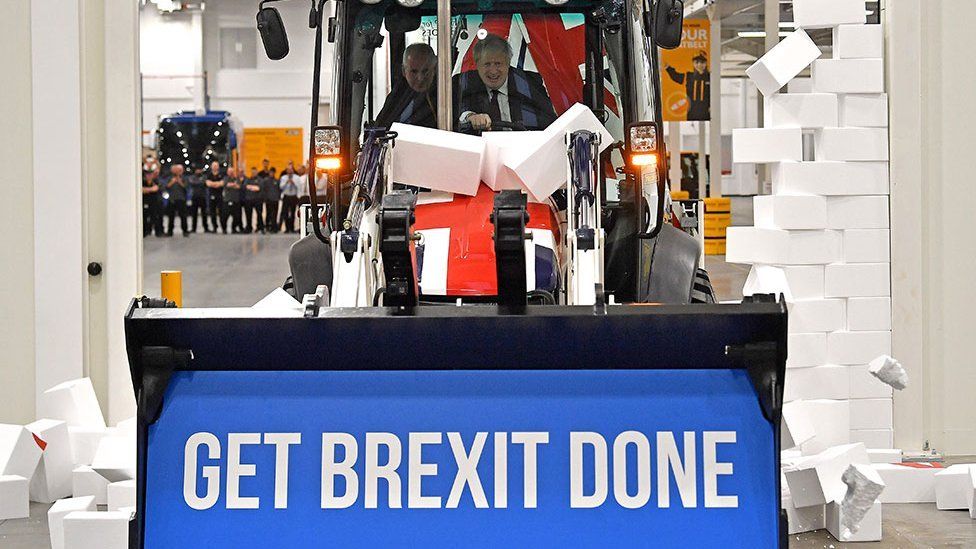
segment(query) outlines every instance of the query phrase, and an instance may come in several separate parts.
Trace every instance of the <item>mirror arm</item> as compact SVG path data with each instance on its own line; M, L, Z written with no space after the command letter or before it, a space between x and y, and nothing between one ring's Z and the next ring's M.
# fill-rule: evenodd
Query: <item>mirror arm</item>
M315 35L311 116L310 128L313 133L318 124L318 117L320 94L320 84L322 53L322 39L323 31L322 26L324 6L327 0L318 0L318 7L315 6L315 0L312 0L312 8L310 15L311 28L315 28ZM329 238L323 234L321 227L321 220L319 215L318 200L316 184L316 175L313 135L310 134L309 139L307 178L307 184L311 209L310 213L312 221L313 231L317 239L323 243L330 244ZM338 200L338 188L340 184L337 179L334 201Z

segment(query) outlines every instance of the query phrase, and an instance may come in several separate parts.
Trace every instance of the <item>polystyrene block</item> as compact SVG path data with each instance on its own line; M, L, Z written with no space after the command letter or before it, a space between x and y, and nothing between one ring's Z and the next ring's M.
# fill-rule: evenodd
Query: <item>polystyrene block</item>
M126 512L115 511L103 512L75 511L65 516L62 523L64 534L64 549L126 549L128 545L128 534L130 517Z
M934 467L929 464L921 463L913 463L911 464L873 464L874 468L884 480L886 487L879 498L882 503L935 503L935 474L945 469L941 467Z
M753 201L754 209L754 225L761 228L784 229L823 229L827 227L827 198L816 196L777 196L767 195L754 197Z
M785 94L774 94L765 98L764 105L764 128L802 128L807 129L839 126L839 103L837 94L809 93L789 93Z
M615 140L589 108L577 102L542 132L542 136L538 142L526 147L508 151L504 155L503 164L521 179L530 194L543 201L567 183L567 149L565 137L568 132L579 130L586 130L601 134L600 152L613 144Z
M890 295L890 265L886 263L872 263L844 264L830 264L825 267L825 297L884 297Z
M856 297L848 300L847 307L847 325L849 331L886 331L891 329L891 297Z
M969 502L969 510L970 518L976 520L976 466L970 469L970 479Z
M48 511L48 523L52 549L64 549L64 539L63 520L68 514L78 511L86 511L93 512L97 510L94 496L84 496L58 500Z
M505 166L503 160L509 153L518 154L520 149L536 146L544 137L542 131L522 132L509 132L486 132L482 134L485 145L485 155L483 160L481 176L483 182L495 191L506 190L521 190L528 192L523 183L513 171Z
M787 356L786 368L790 369L799 368L805 368L822 365L826 363L826 333L791 333L788 335Z
M827 128L817 131L815 145L815 156L817 161L887 161L889 157L888 146L888 134L886 128Z
M71 448L72 462L75 467L82 465L91 465L93 459L99 443L106 434L107 430L103 427L77 427L69 426L68 429Z
M890 398L879 398L877 399L852 399L850 402L850 429L855 430L892 429L893 420L892 401Z
M16 475L0 475L0 521L10 519L29 518L29 482L26 478Z
M787 279L788 284L794 299L799 300L822 299L824 296L824 266L820 265L812 265L810 266L784 266L782 267Z
M809 408L797 402L787 402L782 408L781 437L781 445L784 450L796 447L813 439L816 435L815 427L809 414Z
M893 429L859 429L850 431L850 440L852 443L857 442L863 443L869 449L890 449L893 445Z
M71 474L73 467L69 434L67 424L63 421L58 420L42 419L26 426L30 432L43 443L44 449L30 484L30 495L33 502L52 503L57 500L71 495Z
M839 125L845 127L888 127L889 122L888 101L888 94L847 94L839 96Z
M890 386L880 381L868 371L868 365L850 365L849 368L851 391L851 398L858 399L881 398L891 398L893 390Z
M955 464L935 474L936 505L939 510L949 510L968 509L971 489L971 469L976 468L976 464Z
M789 305L789 333L831 332L844 329L846 321L846 302L842 299L817 299L813 300L799 300ZM829 335L828 337L828 362L835 363L830 361L829 344Z
M33 475L41 456L42 450L39 444L29 430L22 426L9 424L0 424L0 475L14 475L30 479Z
M890 261L890 233L888 229L850 229L843 232L844 261L848 263L877 263Z
M801 449L804 455L811 455L825 450L831 447L850 443L850 432L849 425L850 411L849 400L835 400L819 399L814 400L797 401L793 403L806 413L813 425L816 433L815 437L801 445Z
M838 231L822 230L805 230L791 231L775 229L766 229L755 227L729 227L727 231L727 242L726 261L732 263L785 265L808 265L825 264L840 261L843 254L842 234Z
M828 334L828 361L833 364L854 365L867 363L879 356L890 354L891 344L891 333L887 331L860 332L837 331Z
M889 201L887 196L835 196L826 198L826 209L827 227L833 229L885 229L889 227Z
M286 311L301 310L303 304L289 294L283 288L277 287L256 303L252 305L252 309L260 309L269 311L273 310Z
M884 67L882 59L820 59L812 63L813 92L822 93L867 94L884 92Z
M775 195L810 195L833 196L856 195L887 195L889 191L889 170L887 162L811 162L784 162L772 164L772 190Z
M799 29L786 37L748 68L746 74L752 80L763 95L768 97L774 94L823 54L819 48L803 30Z
M872 464L887 463L901 463L902 459L902 451L899 449L892 449L888 448L884 449L877 448L877 449L868 448L867 452L871 460Z
M107 489L109 482L104 477L97 473L88 466L78 466L72 472L72 493L74 497L87 496L94 496L96 504L101 505L107 504Z
M394 123L390 130L397 133L396 143L392 153L392 177L394 182L421 187L472 196L476 194L481 180L481 165L484 152L484 141L479 137L447 131L404 124Z
M792 302L793 298L784 272L782 268L765 265L753 265L750 270L742 290L743 296L752 296L758 294L772 294L778 296L783 295L787 302Z
M59 384L45 391L41 397L41 417L63 420L70 426L106 427L106 425L96 396L93 387L89 378L81 378Z
M734 163L769 163L785 161L798 161L803 160L802 131L798 128L734 128L733 132L732 147L732 157Z
M107 488L107 505L109 511L113 511L118 510L123 507L134 506L136 502L136 484L134 479L110 483Z
M793 9L794 23L801 28L826 28L848 24L863 24L866 20L865 2L858 0L793 0Z
M833 28L833 43L832 58L837 59L850 59L883 58L883 39L882 26L878 24L862 24L860 25L840 25Z
M846 399L850 397L850 377L847 366L825 365L806 368L791 368L786 370L784 396L784 401L792 401L804 399Z
M792 497L787 495L782 497L782 504L783 508L786 512L788 520L788 533L792 535L826 528L825 515L825 506L821 505L817 505L804 507L796 507L792 501Z
M124 434L109 434L102 439L97 450L91 466L93 470L104 477L110 482L116 482L135 478L136 462L136 442L135 437Z
M847 485L841 480L844 473L851 464L871 464L866 449L862 443L840 445L829 448L817 454L804 458L791 468L784 470L794 505L801 507L826 504L830 502L842 500L847 492Z
M880 355L871 361L868 365L868 369L869 373L883 383L897 390L904 390L908 385L909 381L907 372L901 363L892 357L887 355Z
M882 537L882 503L876 500L871 507L858 523L856 533L842 526L845 520L842 503L832 502L826 505L826 528L837 540L845 542L863 542L880 541Z

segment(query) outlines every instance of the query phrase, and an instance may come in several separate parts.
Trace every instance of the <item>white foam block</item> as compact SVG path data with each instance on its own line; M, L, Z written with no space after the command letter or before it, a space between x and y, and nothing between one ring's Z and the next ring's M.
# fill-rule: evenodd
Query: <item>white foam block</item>
M893 446L893 429L866 429L864 430L851 430L850 435L850 441L863 443L869 450L874 449L891 449Z
M392 177L394 182L442 191L472 196L476 194L481 180L481 165L484 152L484 142L480 137L404 124L394 123L390 130L398 133L392 155Z
M95 512L97 509L94 496L82 496L58 500L48 511L48 523L52 549L64 549L64 538L63 521L65 517L72 512L81 511Z
M833 364L854 365L867 363L879 356L890 354L891 344L891 333L886 331L868 332L858 332L837 331L828 334L828 361Z
M279 287L274 289L268 294L252 306L253 309L274 310L285 310L283 311L299 310L302 308L302 304L283 289Z
M863 542L880 541L882 537L882 502L877 499L859 522L857 532L851 532L842 526L845 521L842 503L833 502L826 505L826 528L837 540L845 542Z
M889 228L889 201L887 196L835 196L826 198L826 213L827 227L833 229L884 229Z
M103 438L99 445L92 463L91 468L110 482L116 482L135 478L136 462L136 442L135 437L124 434L109 434Z
M815 156L817 161L887 161L889 156L888 151L888 134L886 128L825 128L816 132L815 147Z
M820 265L811 265L809 266L782 266L783 270L786 276L789 287L794 299L799 300L820 299L824 297L824 266Z
M732 153L733 163L769 163L785 161L801 161L803 157L802 136L802 130L795 128L783 128L779 129L765 128L733 128Z
M831 332L844 329L846 321L846 302L842 299L816 299L814 300L800 300L788 305L789 311L788 329L790 333ZM828 337L828 362L837 363L830 360L829 335Z
M424 248L423 259L419 281L421 292L426 295L447 295L447 277L448 261L451 228L437 228L419 231L422 235L422 243Z
M29 482L26 478L16 475L0 475L0 521L10 519L29 518Z
M861 24L859 25L840 25L833 28L833 43L832 58L837 59L852 59L883 58L883 39L882 26L878 24Z
M970 504L971 487L971 470L976 468L976 464L955 464L935 474L936 505L939 510L953 510L968 509Z
M879 398L877 399L852 399L850 402L850 429L857 430L892 429L893 423L892 400L889 398Z
M106 425L96 396L90 378L81 378L59 384L45 391L41 397L41 417L63 420L70 426L106 427Z
M874 263L890 261L890 233L888 229L850 229L843 232L844 261L850 263Z
M945 469L938 467L932 467L922 463L908 465L902 464L874 464L873 466L885 482L886 486L879 499L883 503L935 503L935 474Z
M787 402L782 409L781 436L781 445L783 450L787 450L801 445L813 439L816 435L815 427L809 414L809 407L797 402Z
M844 473L851 464L870 464L870 460L863 444L846 444L829 448L817 454L804 458L791 468L784 470L794 505L801 507L826 504L830 502L842 500L847 492L847 485L841 480Z
M65 516L62 523L64 534L64 549L126 549L128 545L128 533L130 516L124 512L117 511L101 512L75 511Z
M754 213L754 225L761 228L782 229L823 229L827 227L827 210L828 198L816 196L782 196L766 195L753 197Z
M788 495L782 497L782 505L787 514L788 522L788 533L792 535L826 528L825 515L825 506L821 505L802 507L797 507L793 505L792 498Z
M517 155L522 148L538 146L544 136L542 131L533 131L529 132L486 132L482 134L485 145L485 154L482 166L481 180L494 191L507 190L527 190L517 175L509 168L504 165L504 160L509 153Z
M33 475L41 456L42 450L28 429L20 425L0 424L0 475L14 475L30 479Z
M123 507L135 506L136 502L136 481L134 480L128 480L110 483L107 488L107 505L109 511L119 510Z
M889 119L887 94L846 94L839 96L839 125L846 127L888 127Z
M822 93L867 94L884 92L884 67L882 59L820 59L813 62L812 72L813 92Z
M847 444L850 442L850 434L849 423L850 411L849 402L845 400L833 400L820 399L816 400L796 401L795 404L807 414L814 426L816 437L802 444L801 449L804 455L814 454L835 446Z
M847 323L849 331L886 331L891 329L891 297L856 297L848 300L847 307Z
M825 297L883 297L891 295L889 263L869 263L849 264L839 263L825 266Z
M876 449L868 448L867 451L872 464L887 463L901 463L902 459L902 451L899 449Z
M72 471L72 493L74 497L89 496L94 496L96 504L101 505L107 504L107 489L109 482L104 477L97 473L88 466L79 466Z
M863 24L866 20L865 2L858 0L793 0L793 12L795 24L801 28L825 28L847 24Z
M885 355L881 355L870 362L868 366L869 373L883 383L888 385L897 390L904 390L908 385L909 381L907 372L900 362L889 356Z
M68 429L72 455L72 462L75 467L82 465L90 465L93 459L99 443L106 434L106 428L94 427L77 427L69 426Z
M887 162L811 162L784 162L772 164L772 190L775 195L810 195L833 196L856 195L887 195L889 191L889 170Z
M63 421L58 420L42 419L26 426L36 438L42 441L44 448L34 475L31 480L30 487L31 500L44 503L52 503L57 500L71 495L71 474L73 467L69 434L67 424Z
M890 398L893 392L892 388L886 384L880 381L868 371L868 365L850 365L849 368L851 391L851 398L857 399L878 398Z
M792 302L793 298L786 277L785 273L782 268L765 265L753 265L746 279L742 292L744 296L752 296L758 294L772 294L778 296L783 295L787 302Z
M971 468L970 475L969 504L969 508L968 506L970 516L972 519L976 519L976 467Z
M765 98L764 105L764 128L802 128L807 129L839 126L839 103L837 94L807 93L789 93L785 94L774 94Z
M564 138L569 131L586 130L601 134L600 151L606 150L615 140L588 107L577 102L541 133L542 137L537 144L505 152L503 164L521 179L529 193L539 199L545 199L567 183L567 147Z
M763 95L768 97L776 93L785 85L818 58L822 55L820 49L804 31L801 29L791 33L748 68L746 74L752 80Z
M787 369L806 368L826 364L826 333L792 333L788 334L787 359L786 365Z
M786 370L784 396L784 401L792 401L804 399L846 399L850 397L850 376L846 366L826 365L806 368L791 368Z
M838 231L820 230L807 230L791 231L775 229L766 229L755 227L729 227L727 231L727 242L726 261L732 263L784 265L819 265L838 262L843 255L842 233Z

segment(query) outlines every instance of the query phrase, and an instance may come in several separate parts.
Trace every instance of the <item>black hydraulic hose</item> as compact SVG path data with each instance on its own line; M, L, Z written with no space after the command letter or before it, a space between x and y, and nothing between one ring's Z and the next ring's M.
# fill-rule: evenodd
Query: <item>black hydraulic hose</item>
M317 8L313 7L314 14L310 14L315 23L315 37L313 75L311 117L311 134L309 138L309 148L307 178L313 231L317 239L326 244L331 244L329 238L322 233L319 213L316 183L314 136L315 129L318 125L318 111L319 107L322 48L322 26L324 6L327 0L319 0ZM334 193L334 199L339 193L339 184L337 181Z

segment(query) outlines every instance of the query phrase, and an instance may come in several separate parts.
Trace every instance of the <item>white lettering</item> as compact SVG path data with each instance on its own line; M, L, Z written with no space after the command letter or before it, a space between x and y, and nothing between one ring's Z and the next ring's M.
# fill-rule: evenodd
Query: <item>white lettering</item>
M241 463L241 447L245 445L255 445L261 443L261 435L257 433L229 433L228 437L227 494L227 509L257 509L260 505L259 497L243 497L239 495L239 485L241 477L255 476L256 465Z
M718 475L733 475L733 463L717 463L717 444L724 443L736 443L736 431L703 431L703 438L704 502L706 508L738 508L738 499L737 495L725 496L718 494L717 479Z
M288 500L288 478L289 456L289 445L297 444L301 444L301 433L264 433L264 444L270 444L275 446L275 486L274 507L277 509L286 509Z
M633 509L642 507L648 502L651 494L650 463L650 446L647 437L642 433L635 431L626 431L619 434L614 441L613 456L614 495L617 502L624 508ZM635 445L637 452L636 471L637 475L637 492L633 495L629 494L627 488L628 471L627 466L627 446L631 444Z
M487 499L477 471L477 465L486 442L488 432L477 432L470 453L466 452L459 432L448 432L448 438L458 469L455 479L446 504L446 508L457 508L466 484L469 488L476 508L488 508Z
M401 508L401 480L396 470L400 465L402 457L402 449L399 438L391 433L366 433L365 468L365 508L377 509L378 480L381 478L387 481L388 489L388 508ZM387 447L389 456L386 465L378 465L380 445Z
M599 433L591 432L570 432L570 502L571 508L596 508L604 503L608 494L607 463L608 459L606 441ZM589 495L584 494L583 481L584 477L583 466L583 445L591 446L594 450L594 493Z
M355 503L358 497L358 475L352 468L358 458L358 447L356 439L352 435L345 433L322 433L322 466L321 509L341 509L350 507ZM335 492L335 476L342 476L345 480L345 494L337 496ZM336 447L341 445L344 449L344 456L342 462L336 462Z
M219 498L220 468L215 465L202 467L202 475L207 481L205 494L202 498L197 495L196 489L197 479L196 474L198 461L197 456L199 446L206 445L209 459L220 459L220 443L216 436L207 432L198 432L190 436L185 444L184 463L184 499L188 506L195 510L205 510L211 508Z
M524 508L537 508L537 445L542 444L548 444L549 440L549 432L512 432L511 439L513 444L524 444L524 463L523 467L524 471L523 504Z
M494 508L507 508L507 494L508 482L507 469L508 465L507 454L507 433L503 432L496 432L494 435Z
M418 432L409 434L408 501L408 508L441 508L441 496L422 496L422 477L427 476L436 476L438 468L437 463L422 463L422 445L433 444L440 444L442 440L442 434L438 432Z
M658 507L665 508L670 507L670 477L669 468L673 473L683 508L697 508L696 464L695 432L684 432L683 452L685 456L683 460L677 449L675 437L673 432L658 432L656 437L657 445Z

